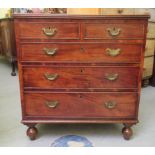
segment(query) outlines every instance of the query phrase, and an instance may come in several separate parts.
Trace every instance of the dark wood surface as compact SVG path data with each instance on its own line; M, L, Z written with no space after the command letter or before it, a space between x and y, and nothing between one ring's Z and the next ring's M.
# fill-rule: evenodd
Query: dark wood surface
M1 26L0 31L1 29L2 47L2 55L5 56L6 59L10 62L12 66L12 70L11 75L14 76L16 75L15 69L16 65L16 48L15 39L14 26L13 19L9 18L3 18L5 19L1 19Z
M100 117L103 118L111 118L118 119L123 117L124 118L134 119L136 118L136 114L137 94L135 93L103 93L99 92L101 93L50 93L48 94L44 93L38 94L40 93L32 93L34 94L26 93L25 96L25 101L24 99L25 105L25 116L35 117L50 117L50 116L57 119L60 118L74 118L78 119L79 118L96 118ZM108 101L115 101L116 104L115 107L110 109L106 107L106 103L110 102ZM47 103L53 102L55 101L59 102L55 108L53 108L48 106Z
M124 128L122 132L125 139L129 139L132 134L131 126L138 122L138 111L140 95L145 43L146 37L148 15L132 16L124 16L120 15L114 16L80 16L58 15L14 15L15 21L16 43L17 44L20 87L22 110L22 123L26 124L29 128L27 134L31 139L35 139L37 134L37 130L34 126L39 123L125 123ZM46 36L42 28L50 28L48 27L57 29L56 33L51 36ZM107 48L115 50L120 49L119 55L107 55ZM113 37L108 30L109 27L120 32ZM53 48L57 50L51 55L53 51ZM44 49L48 49L49 55ZM114 80L107 79L108 76ZM109 105L107 109L105 103Z
M23 72L24 87L31 88L38 88L43 89L58 88L84 88L82 89L89 88L108 88L112 89L123 88L138 88L139 67L133 67L125 66L121 67L117 66L113 67L105 66L107 67L98 66L88 67L82 66L66 67L62 66L58 67L41 67L35 66L37 67L24 67L23 70L24 74ZM45 75L45 74L50 75L56 74L59 76L54 80L48 80ZM112 81L107 79L107 76L112 76L116 74L118 76L116 80Z
M117 35L119 36L114 38L116 39L130 39L130 38L134 39L138 38L139 39L144 37L144 25L142 21L141 21L138 23L134 20L131 21L123 20L122 21L118 23L116 21L112 21L106 22L108 21L104 21L101 23L85 23L83 27L84 27L84 39L114 39L107 31L108 28L114 28L118 29L119 28L121 29L120 34L121 35ZM135 27L137 28L135 32L134 30L134 33L131 33ZM130 23L131 23L132 21L132 24L127 24Z
M19 54L21 61L28 61L35 62L40 61L61 62L69 62L67 63L74 62L72 63L77 62L77 63L84 62L88 62L93 63L91 62L97 63L95 62L120 63L133 63L140 62L140 54L143 49L141 45L141 44L120 43L71 43L73 42L67 43L60 43L62 42L56 43L45 43L41 42L43 43L23 43L21 46L21 50ZM115 57L111 57L108 53L107 49L111 49L116 50L120 49L120 53L119 55ZM56 51L54 55L48 55L44 49L51 50L56 49Z
M76 21L76 23L72 22L67 22L62 24L61 22L35 22L23 22L19 24L20 37L22 38L35 39L35 38L42 39L79 39L80 36L79 31L79 25ZM44 32L39 30L42 30L44 28L49 28L49 27L58 29L57 30L56 35L55 35L52 37L47 36L43 33Z

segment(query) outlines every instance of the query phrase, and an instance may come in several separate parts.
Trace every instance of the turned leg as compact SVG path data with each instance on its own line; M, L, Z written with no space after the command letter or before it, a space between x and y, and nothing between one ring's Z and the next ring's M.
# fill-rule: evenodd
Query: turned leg
M36 125L26 125L30 127L27 129L27 135L31 140L35 140L38 133L38 131L36 127L34 126Z
M11 62L12 68L11 76L12 74L12 76L16 76L15 68L16 64L16 62L14 61Z
M142 87L147 87L149 84L149 79L143 79L142 83Z
M125 140L129 140L133 134L133 132L131 128L131 126L134 124L124 124L124 128L122 129L122 133Z

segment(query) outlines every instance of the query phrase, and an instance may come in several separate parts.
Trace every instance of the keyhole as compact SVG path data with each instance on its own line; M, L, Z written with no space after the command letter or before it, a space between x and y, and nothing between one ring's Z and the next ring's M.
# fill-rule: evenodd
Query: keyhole
M80 72L83 73L83 69L81 69Z
M82 95L80 93L79 98L82 98Z
M83 52L84 52L84 48L82 47L80 47L80 51Z

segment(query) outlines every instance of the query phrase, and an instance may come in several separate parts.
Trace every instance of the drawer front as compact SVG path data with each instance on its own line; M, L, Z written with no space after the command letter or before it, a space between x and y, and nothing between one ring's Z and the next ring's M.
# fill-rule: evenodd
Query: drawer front
M41 43L43 44L25 44L21 45L21 49L20 56L22 61L38 61L67 62L106 62L110 63L125 62L140 62L140 57L142 49L142 46L137 44L111 44L107 43L107 44L102 43L102 44L98 43L94 43L90 44L86 43L82 44L68 43L53 43L45 44Z
M42 93L39 94L35 93L28 94L27 92L24 96L25 108L25 115L30 116L39 116L64 117L62 118L69 117L75 117L73 118L80 117L93 117L109 117L113 118L122 117L135 117L136 114L137 94L131 93L52 93L48 94Z
M147 40L146 43L145 52L145 56L153 56L155 51L155 40Z
M149 22L151 23L148 23L148 29L147 38L155 38L155 22L153 23Z
M144 61L144 65L143 78L152 76L153 70L154 56L150 57L145 57Z
M84 39L141 39L139 38L143 39L144 37L144 25L139 23L131 23L128 21L123 22L125 23L102 23L86 23L85 26L84 35Z
M79 39L79 33L80 35L79 28L79 24L77 23L57 23L53 22L45 23L26 22L26 23L23 22L19 24L20 33L20 37L23 38L27 38L34 39L32 38L41 39Z
M62 67L64 66L57 67L53 66L45 67L33 67L29 68L28 66L23 69L24 79L24 87L31 87L48 89L53 88L137 88L139 68L137 67L86 67L79 67L81 66L75 67Z

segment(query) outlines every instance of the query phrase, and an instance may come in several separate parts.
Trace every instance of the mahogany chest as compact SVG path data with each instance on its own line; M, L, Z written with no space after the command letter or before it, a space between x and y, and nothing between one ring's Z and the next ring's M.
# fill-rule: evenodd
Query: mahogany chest
M122 132L125 139L130 139L132 132L131 125L138 123L138 111L140 95L143 64L145 42L146 38L148 15L109 15L111 16L95 15L90 16L78 15L24 15L15 14L14 19L18 59L19 76L22 111L22 123L28 126L27 134L31 139L35 139L37 134L36 124L41 123L120 123L124 124Z

